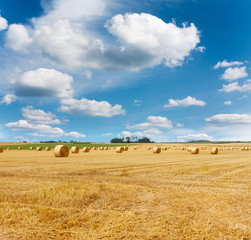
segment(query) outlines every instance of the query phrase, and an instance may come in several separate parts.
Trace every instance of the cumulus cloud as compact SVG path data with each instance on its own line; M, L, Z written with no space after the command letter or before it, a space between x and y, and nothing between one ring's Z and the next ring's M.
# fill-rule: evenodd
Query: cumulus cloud
M127 125L127 129L133 129L146 130L159 129L157 128L167 129L171 129L172 127L172 122L165 117L157 116L149 116L148 118L147 116L147 121L143 123L131 125Z
M183 141L189 141L204 140L212 140L213 138L204 133L200 133L198 134L189 134L185 136L177 136L177 139Z
M42 97L56 97L60 98L71 97L73 93L72 83L74 79L70 75L62 73L53 69L40 68L33 71L28 71L24 73L21 77L15 84L16 91L17 95L25 96Z
M234 81L234 80L242 78L248 76L247 72L246 71L246 67L244 66L242 67L236 67L232 68L230 67L227 69L226 69L224 73L221 77L221 79L223 79L229 81Z
M58 63L68 68L77 68L83 66L87 66L91 65L86 58L90 51L91 45L95 45L95 41L92 42L83 31L81 24L74 24L67 20L57 20L57 21L50 23L52 24L37 26L34 34L34 38L36 43L44 55L48 57Z
M31 37L30 38L27 29L21 24L11 24L8 29L7 33L6 34L6 46L14 50L15 51L19 51L24 52L26 51L28 46L32 44L33 41Z
M70 0L72 1L64 0L51 0L52 4L50 5L44 5L45 11L46 9L47 14L43 16L38 19L33 19L34 22L45 23L52 22L61 19L68 19L72 21L87 19L98 16L103 16L105 13L107 5L107 1L105 0Z
M247 124L251 124L251 115L245 114L216 114L218 115L214 115L208 118L205 118L205 121L213 125L220 126L236 125Z
M169 103L165 105L164 104L164 108L174 107L178 107L183 106L181 107L196 106L205 106L206 104L205 102L201 100L197 100L196 98L189 96L187 98L180 100L169 99L168 101Z
M62 105L59 110L62 112L65 112L69 114L70 114L93 117L111 117L117 115L123 115L127 112L122 108L122 106L117 104L113 106L108 102L106 101L101 101L89 100L85 98L79 99L81 100L71 98L69 99L62 99L61 102Z
M166 23L157 17L150 14L142 13L128 13L124 15L118 14L106 22L105 27L111 35L109 37L115 39L118 44L112 44L112 39L108 39L108 35L104 36L98 36L93 28L93 24L90 24L96 17L105 16L107 6L112 2L105 0L85 0L87 1L75 0L70 1L64 0L53 0L46 8L45 15L37 18L33 18L31 22L32 28L19 24L12 24L7 32L6 45L17 51L22 51L32 44L37 53L39 51L45 56L66 69L89 68L112 70L122 69L129 71L138 71L143 68L155 66L164 63L164 65L171 68L182 65L184 61L190 54L192 50L196 50L203 51L203 47L196 47L200 41L200 34L193 22L189 25L184 24L181 28L173 22Z
M196 49L197 44L200 42L198 29L191 23L189 27L184 24L181 28L175 25L175 23L166 23L160 19L152 15L144 13L139 14L135 13L131 14L128 13L124 15L119 14L113 17L106 25L109 32L116 37L121 44L121 54L129 57L136 70L141 67L151 67L162 63L163 61L166 66L171 67L180 66L186 57L190 54L191 50Z
M14 131L30 132L27 134L32 136L39 137L58 137L62 136L79 138L86 137L84 136L86 135L75 132L66 133L65 131L60 128L55 127L55 128L45 124L38 124L30 123L26 120L20 120L16 122L11 122L6 124L5 126L12 129Z
M234 82L229 84L224 85L224 83L222 89L219 89L219 91L223 92L227 92L227 93L235 91L244 92L246 92L251 91L251 79L247 80L242 86L241 84L240 86L238 82Z
M8 23L6 19L0 16L0 31L2 31L8 28Z
M79 132L73 131L71 132L63 134L68 137L78 138L82 138L86 137L86 135L78 133Z
M16 101L16 96L12 94L8 94L4 96L0 102L0 104L4 104L8 105L11 104L11 103Z
M64 131L62 129L58 128L54 128L48 125L42 124L34 124L30 123L26 120L20 120L16 122L11 122L6 124L5 126L15 131L34 132L42 133L43 134L47 134L55 136L62 136L64 135Z
M221 63L220 61L212 68L217 69L221 67L229 67L234 66L241 65L245 64L243 62L235 61L228 62L227 60L223 60Z
M33 107L31 106L29 106L25 108L22 108L22 114L27 121L31 123L40 124L61 124L61 121L58 119L56 119L56 115L53 114L49 112L47 113L42 110L38 109L33 109Z
M232 101L226 101L225 100L224 105L232 105Z
M119 135L118 133L118 137L135 137L140 138L144 137L144 134L141 132L136 132L125 131L121 132Z
M176 126L180 128L185 126L183 125L185 124L180 123L176 123Z

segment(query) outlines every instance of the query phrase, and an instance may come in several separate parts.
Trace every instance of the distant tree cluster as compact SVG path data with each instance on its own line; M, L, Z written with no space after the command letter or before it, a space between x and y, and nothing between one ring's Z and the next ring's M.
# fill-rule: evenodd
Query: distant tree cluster
M126 138L122 137L124 138L114 138L110 140L110 143L153 143L153 140L152 142L149 138L145 137L144 137L140 139L139 139L136 137L124 137Z

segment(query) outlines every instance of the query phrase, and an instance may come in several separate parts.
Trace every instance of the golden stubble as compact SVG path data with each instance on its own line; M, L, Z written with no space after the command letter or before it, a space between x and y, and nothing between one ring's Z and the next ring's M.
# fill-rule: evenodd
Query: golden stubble
M250 208L251 152L238 149L219 151L219 155L211 155L209 145L204 151L201 145L199 155L193 155L187 151L172 145L164 145L171 148L154 155L151 150L145 150L149 145L143 145L135 150L131 146L128 151L116 154L115 150L82 152L78 154L71 154L66 158L55 158L52 152L22 151L4 151L0 156L0 239L93 239L217 239L250 239L251 229Z

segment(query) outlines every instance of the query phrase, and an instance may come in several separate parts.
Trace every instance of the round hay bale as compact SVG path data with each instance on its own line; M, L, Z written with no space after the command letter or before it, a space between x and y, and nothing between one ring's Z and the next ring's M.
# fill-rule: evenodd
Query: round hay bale
M0 153L3 153L4 149L3 151L3 148L0 148Z
M124 149L123 147L116 147L115 151L117 152L115 153L122 153Z
M96 150L97 150L97 147L94 147L91 149Z
M57 145L56 147L55 145L54 152L55 157L68 157L69 155L69 148L67 146L63 145Z
M50 147L46 147L45 149L46 151L50 151L51 150Z
M199 148L192 148L191 153L194 154L198 154L199 152Z
M247 151L248 149L248 147L245 147L244 150Z
M5 149L8 150L10 150L10 148Z
M128 151L128 146L125 146L124 149L124 151Z
M187 147L187 150L191 152L193 148L194 147Z
M18 150L22 150L22 147L18 147Z
M30 147L30 150L34 150L34 148L32 147Z
M153 147L153 152L154 154L158 154L161 153L161 148L159 147Z
M104 147L99 147L99 150L104 150Z
M245 147L241 147L241 150L245 150Z
M88 147L84 147L83 150L83 152L89 152L90 150L90 148Z
M41 147L37 147L36 150L37 151L42 151L42 148Z
M71 149L71 153L79 153L79 147L75 146L74 145Z
M214 147L216 148L212 148L211 150L211 154L218 154L218 148Z
M104 147L104 150L108 150L108 147Z

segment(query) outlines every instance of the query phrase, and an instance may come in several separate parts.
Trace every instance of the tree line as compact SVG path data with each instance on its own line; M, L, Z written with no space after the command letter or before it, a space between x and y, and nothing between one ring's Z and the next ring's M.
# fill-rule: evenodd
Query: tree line
M140 139L139 139L136 137L123 137L121 138L114 138L110 140L110 143L153 143L153 140L152 142L149 138L145 137L144 137Z

